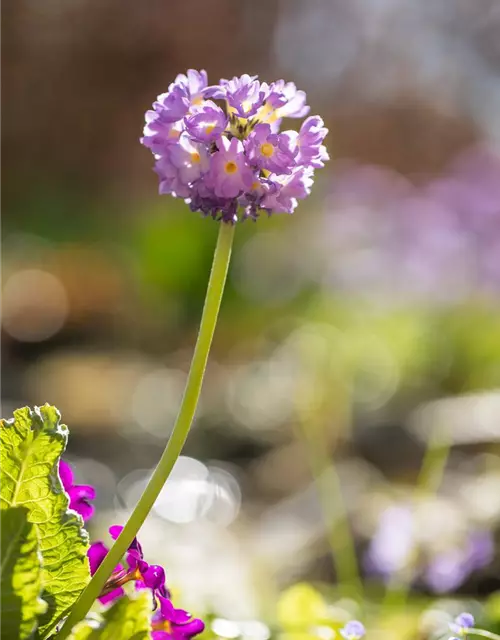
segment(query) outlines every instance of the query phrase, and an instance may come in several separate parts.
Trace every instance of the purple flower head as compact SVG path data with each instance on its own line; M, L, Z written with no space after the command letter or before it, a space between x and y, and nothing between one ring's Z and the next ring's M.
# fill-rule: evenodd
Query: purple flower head
M357 621L349 621L340 631L341 636L347 640L359 640L365 636L365 628L361 622Z
M209 143L214 142L219 138L226 128L228 124L228 118L221 108L211 101L205 101L204 104L197 108L186 120L186 129L192 138L199 142Z
M99 599L103 604L119 597L124 594L123 585L134 580L136 589L150 588L154 596L168 597L169 593L165 585L165 571L160 565L150 565L144 560L142 547L135 537L127 551L126 560L129 570L125 570L121 564L117 566L108 581L104 590ZM95 573L109 551L105 544L99 541L91 545L88 551L88 555L91 575ZM124 527L115 524L109 530L111 537L116 541Z
M203 631L205 627L204 623L200 619L194 618L187 611L175 608L170 599L163 597L159 597L160 608L153 617L152 624L153 631L152 636L153 640L188 640Z
M94 508L88 501L94 500L96 493L94 487L87 485L73 485L73 475L71 467L67 462L60 460L59 465L59 474L64 490L68 494L70 499L69 508L81 515L84 521L90 520L94 512Z
M208 87L206 73L189 70L186 75L179 74L166 93L160 95L146 115L146 123L141 141L155 156L155 171L159 177L159 191L185 200L191 210L231 224L247 218L257 219L261 211L268 213L293 212L299 200L309 195L313 181L314 169L323 165L328 156L323 142L327 131L320 117L307 118L299 131L278 132L282 117L303 117L308 111L305 94L290 83L280 80L269 85L248 74ZM223 100L223 105L214 104L213 100Z
M214 153L211 164L209 178L209 183L212 187L215 195L222 198L235 198L250 188L254 180L254 175L252 170L247 164L242 142L236 138L232 138L230 142L228 138L221 138L218 152Z
M474 617L470 613L464 612L455 618L454 622L449 624L450 630L455 633L460 637L464 638L468 630L474 627L475 621Z
M267 170L278 175L283 174L291 174L296 165L295 158L297 151L293 151L287 146L287 141L282 134L272 133L270 124L257 124L245 142L245 148L247 156L250 162L258 168Z

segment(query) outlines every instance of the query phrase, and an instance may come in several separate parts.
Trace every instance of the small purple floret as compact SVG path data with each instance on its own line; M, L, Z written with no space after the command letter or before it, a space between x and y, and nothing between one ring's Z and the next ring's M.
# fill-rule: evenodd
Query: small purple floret
M244 154L244 148L242 142L236 138L232 138L230 142L225 136L220 142L219 150L213 154L208 180L208 184L213 190L216 197L229 199L237 197L251 188L254 178L253 172L246 162Z
M347 640L359 640L365 636L365 627L361 622L357 621L349 621L340 632L341 636Z
M464 637L468 630L474 627L475 621L473 615L465 611L455 618L454 622L450 623L449 627L451 631L457 634L461 637Z
M186 120L186 129L194 141L209 143L214 142L219 138L226 128L228 124L228 118L222 109L210 101L206 101L204 105L200 107L190 116Z
M290 174L296 166L295 156L297 155L297 150L292 150L287 144L287 140L280 134L273 133L269 124L257 124L245 143L245 148L247 156L250 162L258 168L267 170L278 175L285 174Z

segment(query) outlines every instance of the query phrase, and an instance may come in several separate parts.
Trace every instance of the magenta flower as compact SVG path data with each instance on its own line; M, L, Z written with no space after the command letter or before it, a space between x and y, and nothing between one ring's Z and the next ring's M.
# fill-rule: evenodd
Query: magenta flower
M200 633L204 630L205 626L202 620L193 617L189 613L184 610L175 608L169 598L159 597L160 606L159 610L154 614L152 622L152 640L187 640Z
M73 485L73 473L71 467L67 462L60 460L59 465L59 474L64 490L69 496L70 502L68 507L81 515L84 521L90 520L94 512L94 508L88 501L94 500L96 493L94 487L87 485Z
M151 589L154 598L158 596L168 597L169 593L165 585L165 571L160 565L150 565L144 560L142 547L135 537L127 551L126 560L129 569L125 569L121 564L117 566L108 581L104 590L99 599L103 604L111 601L124 594L123 585L134 580L136 589L142 589L147 588ZM91 575L95 573L109 551L105 544L99 541L91 545L88 551L88 555ZM115 524L109 530L111 537L116 540L124 527Z
M298 90L294 84L280 80L269 85L247 74L208 87L206 73L189 70L186 75L179 74L166 93L160 95L146 115L146 123L141 141L155 155L155 169L160 181L160 193L183 198L192 210L228 223L249 217L256 219L262 210L269 214L283 212L292 213L298 201L310 194L315 169L323 166L328 157L324 142L327 130L318 116L307 118L299 131L279 132L282 117L303 117L309 112L304 91ZM219 106L213 100L223 101Z

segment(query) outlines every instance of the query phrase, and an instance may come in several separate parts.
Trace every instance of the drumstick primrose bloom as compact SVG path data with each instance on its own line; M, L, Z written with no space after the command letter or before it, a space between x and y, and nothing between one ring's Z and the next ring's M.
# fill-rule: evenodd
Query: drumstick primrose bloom
M142 143L151 150L155 158L155 170L159 177L161 193L183 198L192 210L231 223L250 217L256 220L260 210L269 213L293 213L299 201L310 194L315 169L323 166L329 157L323 142L328 130L319 116L310 116L303 122L299 132L291 130L279 132L283 117L303 118L308 112L305 93L297 89L294 83L286 83L282 80L268 84L246 74L209 87L205 71L188 70L187 75L179 74L166 93L161 94L147 113Z
M307 117L298 131L280 131L282 118L303 118L308 112L305 93L283 80L268 84L246 74L209 87L205 71L188 70L186 75L180 73L165 93L159 96L145 116L146 123L141 143L153 152L160 193L184 199L192 210L226 223L220 225L198 336L179 412L162 455L142 494L123 528L115 526L110 532L116 539L110 550L102 543L95 544L89 553L92 576L58 633L60 640L68 638L75 624L82 620L97 598L111 599L120 596L123 585L134 580L137 587L151 589L155 597L168 600L162 567L147 565L137 544L136 535L152 509L182 450L195 416L229 266L236 222L248 218L257 219L259 213L292 213L300 200L310 194L315 169L323 166L329 156L323 143L327 131L320 116ZM164 603L153 622L154 640L186 640L201 630L203 623ZM120 565L123 555L127 558L128 570Z

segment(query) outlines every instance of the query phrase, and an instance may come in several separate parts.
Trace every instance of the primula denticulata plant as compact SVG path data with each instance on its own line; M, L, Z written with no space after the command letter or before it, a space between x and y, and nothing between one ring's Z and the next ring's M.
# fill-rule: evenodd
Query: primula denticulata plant
M94 487L74 484L71 466L62 459L68 441L68 430L54 406L19 409L1 424L1 637L5 640L47 639L98 640L187 640L205 631L205 622L175 605L163 566L150 564L136 536L154 504L183 448L195 413L224 288L236 224L250 218L255 221L261 213L293 213L299 201L310 193L315 169L323 166L329 156L323 143L327 131L320 116L308 116L298 130L279 130L283 118L304 118L309 112L304 92L281 80L268 85L247 74L209 87L206 73L192 70L178 76L147 113L142 142L154 155L160 193L183 199L190 209L221 223L199 331L185 390L174 428L155 471L127 522L110 527L108 540L91 542L84 525L93 515ZM475 628L471 614L462 614L449 627L455 638L475 634L498 639L495 634ZM338 629L339 636L347 640L357 640L366 636L363 623L353 620Z

